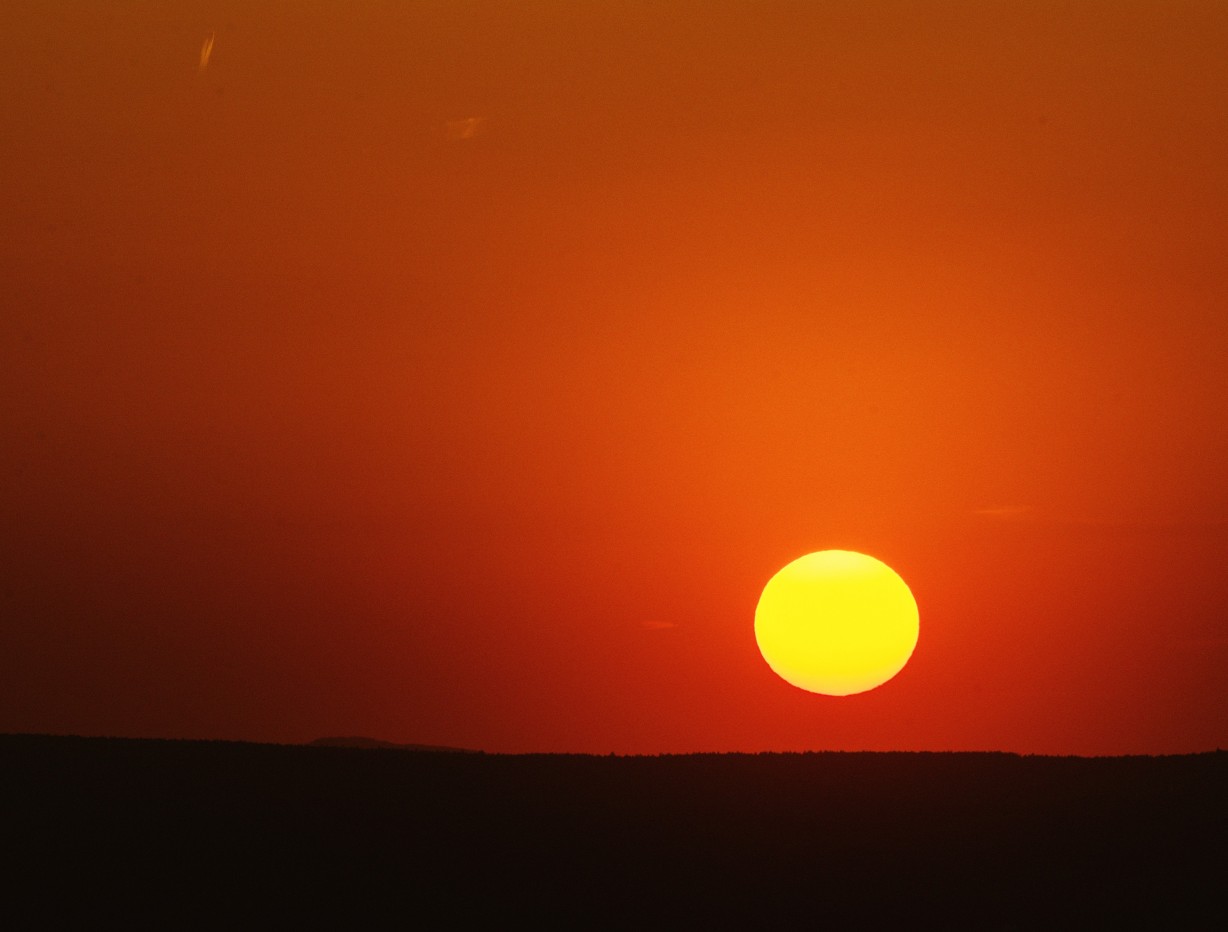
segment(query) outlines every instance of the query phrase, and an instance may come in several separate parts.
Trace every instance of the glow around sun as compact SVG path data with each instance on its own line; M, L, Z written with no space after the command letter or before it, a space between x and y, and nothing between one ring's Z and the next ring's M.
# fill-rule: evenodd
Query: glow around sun
M788 564L769 580L762 593L755 614L755 635L761 654L774 672L791 684L808 691L833 696L846 696L873 689L894 677L908 661L918 640L919 610L908 586L889 566L872 557L851 551L829 550L808 554Z

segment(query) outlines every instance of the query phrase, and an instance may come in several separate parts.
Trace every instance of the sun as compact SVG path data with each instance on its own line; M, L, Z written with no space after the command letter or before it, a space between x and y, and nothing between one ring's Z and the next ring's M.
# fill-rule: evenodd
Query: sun
M904 667L914 651L920 627L917 605L904 580L882 561L860 553L838 549L806 554L783 567L766 584L755 611L755 634L759 649L771 669L789 683L807 691L833 696L845 696L868 691L890 680Z

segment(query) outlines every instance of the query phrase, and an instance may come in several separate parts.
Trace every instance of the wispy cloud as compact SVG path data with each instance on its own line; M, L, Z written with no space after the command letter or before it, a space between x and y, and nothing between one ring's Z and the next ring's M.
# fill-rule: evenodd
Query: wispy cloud
M1116 535L1195 535L1220 536L1228 532L1228 521L1176 517L1165 519L1150 519L1115 516L1092 516L1084 514L1061 514L1037 510L1030 506L1008 505L996 505L973 509L972 516L991 522L1022 523L1030 526Z
M1015 505L996 505L975 509L973 513L978 516L990 519L1001 520L1016 520L1030 515L1032 511L1031 506Z
M485 119L479 116L473 116L449 120L444 125L444 131L447 138L456 141L472 139L483 131Z
M204 39L201 47L199 61L198 71L202 73L205 71L209 63L213 49L215 40L215 32L210 32Z

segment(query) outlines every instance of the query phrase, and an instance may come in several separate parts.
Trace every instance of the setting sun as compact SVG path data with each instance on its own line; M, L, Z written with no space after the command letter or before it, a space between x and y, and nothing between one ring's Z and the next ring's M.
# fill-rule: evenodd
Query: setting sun
M830 550L808 554L788 564L769 580L760 598L755 615L755 634L761 653L772 670L789 683L810 692L842 697L872 689L893 678L909 660L918 639L918 609L910 590L899 575L881 561L853 551Z

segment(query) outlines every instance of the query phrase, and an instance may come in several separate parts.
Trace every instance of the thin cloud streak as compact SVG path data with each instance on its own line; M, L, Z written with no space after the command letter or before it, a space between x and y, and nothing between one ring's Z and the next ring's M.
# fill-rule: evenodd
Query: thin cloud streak
M199 61L198 72L203 73L208 66L214 46L216 32L210 32L203 41L200 52Z

